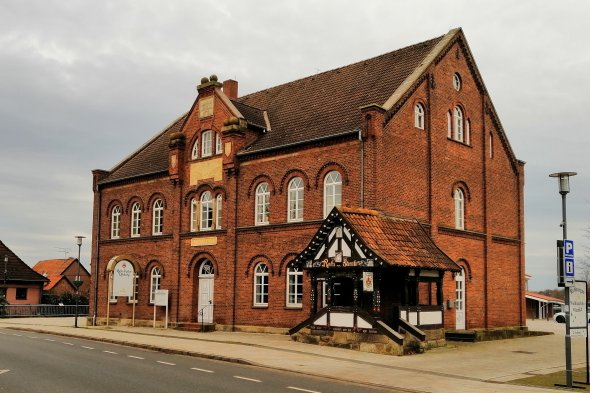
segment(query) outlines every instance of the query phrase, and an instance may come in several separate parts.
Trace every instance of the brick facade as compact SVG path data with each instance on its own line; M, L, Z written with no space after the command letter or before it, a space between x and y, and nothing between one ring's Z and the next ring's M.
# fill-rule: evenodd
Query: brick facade
M466 271L466 329L525 325L524 288L523 165L513 154L461 31L454 30L432 45L428 64L419 73L414 65L403 79L411 82L396 99L355 108L357 127L340 134L269 146L274 132L273 111L246 106L256 102L264 92L238 99L237 81L218 83L216 77L202 79L198 96L190 111L170 126L155 140L110 172L94 170L94 208L91 311L100 319L106 317L108 284L107 264L113 257L125 256L139 267L136 318L150 320L154 312L149 300L152 267L162 271L161 287L170 290L170 321L196 323L199 319L199 269L204 259L214 263L213 321L219 325L244 326L292 327L310 315L309 277L304 273L302 307L287 308L287 264L308 245L324 217L324 182L327 172L338 171L342 180L342 205L374 209L423 222L438 247ZM191 201L207 192L222 198L222 218L219 230L191 231ZM288 183L293 177L301 177L304 187L303 221L288 222ZM254 307L254 270L260 261L268 266L268 306ZM163 146L167 167L151 171L131 167L158 142ZM447 113L460 106L465 127L469 124L469 141L460 142L448 137ZM268 183L270 203L268 225L255 225L256 186ZM208 129L214 131L211 156L192 159L192 148ZM453 191L460 187L465 196L464 229L456 229ZM111 318L131 318L132 304L121 298L109 305ZM152 235L154 201L163 200L164 216L162 235ZM131 237L132 207L136 201L141 207L140 237ZM455 300L455 278L448 272L444 278L443 300ZM120 236L114 240L111 235L113 207L120 208ZM322 107L312 107L297 117L308 116L308 122L322 121ZM416 103L425 108L423 129L414 126ZM455 308L445 309L444 327L455 328ZM320 78L347 71L346 67L320 75L316 84L310 83L307 89L321 89ZM216 154L216 135L220 135L224 153ZM461 89L453 88L453 75L461 75ZM401 87L383 97L397 94Z

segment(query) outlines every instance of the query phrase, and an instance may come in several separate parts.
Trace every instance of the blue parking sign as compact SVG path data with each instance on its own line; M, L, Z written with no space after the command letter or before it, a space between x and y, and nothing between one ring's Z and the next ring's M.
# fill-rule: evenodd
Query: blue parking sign
M575 276L574 250L574 242L571 240L564 240L563 258L564 262L564 272L565 277L570 278L576 277Z
M564 257L569 257L573 258L574 256L574 244L573 240L564 240Z

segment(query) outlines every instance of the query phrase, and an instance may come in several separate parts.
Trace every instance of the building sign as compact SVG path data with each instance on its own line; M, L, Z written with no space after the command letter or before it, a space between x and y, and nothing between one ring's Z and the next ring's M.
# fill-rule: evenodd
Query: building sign
M134 269L132 263L126 260L122 260L117 263L113 271L113 289L112 287L113 296L120 296L133 297Z
M569 292L570 322L570 336L581 336L585 337L586 335L588 323L587 317L586 290L587 292L586 282L582 281L576 281L574 286L568 288Z
M337 262L335 258L326 258L322 260L307 261L306 268L345 268L368 267L374 267L374 259L354 259L347 257L343 257L341 262Z
M373 272L369 272L365 271L364 270L362 278L363 282L363 291L366 292L373 292Z

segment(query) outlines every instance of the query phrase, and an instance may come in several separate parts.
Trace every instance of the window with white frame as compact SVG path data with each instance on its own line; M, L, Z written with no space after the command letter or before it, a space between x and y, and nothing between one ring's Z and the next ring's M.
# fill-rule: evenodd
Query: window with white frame
M213 202L212 197L210 191L206 191L201 195L200 204L200 230L211 230L213 226Z
M120 206L116 206L112 208L111 217L111 238L114 239L118 239L120 236L120 226L121 212L121 208Z
M191 159L197 159L199 156L199 142L198 138L197 138L194 143L191 152Z
M471 123L470 119L467 119L465 122L465 133L464 140L465 144L470 145L471 133Z
M132 206L131 223L131 237L139 237L140 235L141 208L139 202L135 202Z
M113 293L113 272L110 272L108 280L109 280L109 302L112 303L117 303L117 298Z
M151 269L150 280L150 304L153 304L155 301L155 292L160 289L161 280L162 276L160 267L155 267Z
M447 114L447 136L448 138L452 138L453 136L453 126L452 115L450 111L448 111Z
M457 187L454 192L455 214L455 229L464 229L464 223L465 203L465 199L463 190Z
M415 106L414 110L415 120L415 127L420 129L424 129L424 124L425 114L423 105L421 103L417 103Z
M340 173L336 171L331 171L324 177L324 219L334 207L341 207L342 191L342 179Z
M268 266L264 263L260 263L256 265L254 275L254 306L268 306Z
M255 225L264 225L269 224L270 198L270 192L268 183L264 182L258 185L256 189L255 195Z
M198 230L198 202L196 198L192 198L191 200L190 207L190 232L194 232Z
M212 155L212 131L210 130L206 130L208 131L204 131L201 135L201 146L202 144L201 155L203 157L208 157Z
M287 269L287 298L286 307L302 307L303 276L302 267L290 265Z
M464 140L464 129L463 112L459 106L458 106L454 108L453 115L453 124L454 132L453 136L456 141L463 142Z
M303 219L304 188L302 179L299 177L295 177L289 182L288 189L288 221L293 222L302 221Z
M221 229L222 227L222 196L223 195L219 194L216 197L216 221L215 219L216 225L216 229Z
M161 235L163 232L163 221L164 205L162 199L157 199L153 205L153 226L152 235Z
M458 73L454 73L453 78L453 86L456 91L458 91L461 89L462 83L461 77Z
M134 273L134 282L133 280L134 288L134 292L132 297L128 297L127 300L128 303L135 303L137 304L138 295L139 287L139 282L137 273Z
M215 153L218 154L222 154L223 150L223 146L222 142L221 133L216 133L216 146Z

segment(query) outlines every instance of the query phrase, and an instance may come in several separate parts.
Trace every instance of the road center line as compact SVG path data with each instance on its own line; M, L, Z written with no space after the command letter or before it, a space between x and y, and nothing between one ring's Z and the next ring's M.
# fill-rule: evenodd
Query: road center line
M84 346L80 346L85 349L94 350L94 348L92 347Z
M322 393L318 391L309 390L301 388L289 386L286 388L290 389L304 392L311 393Z
M73 346L75 344L68 342L62 342L62 344Z
M209 373L214 373L214 371L205 369L197 368L191 368L191 370L199 371Z
M115 355L118 354L118 353L110 351L104 350L103 351L104 353L115 354Z
M234 378L235 378L248 381L254 382L258 382L259 383L263 381L260 380L249 378L238 376L234 376Z
M177 364L161 361L157 360L159 361L155 361L158 363L172 366L174 366Z
M43 340L51 342L55 342L55 340L46 338Z
M142 357L132 355L128 355L129 358L139 359L140 360L144 360L144 358Z
M13 334L13 335L18 337L22 337L22 335L14 333Z

